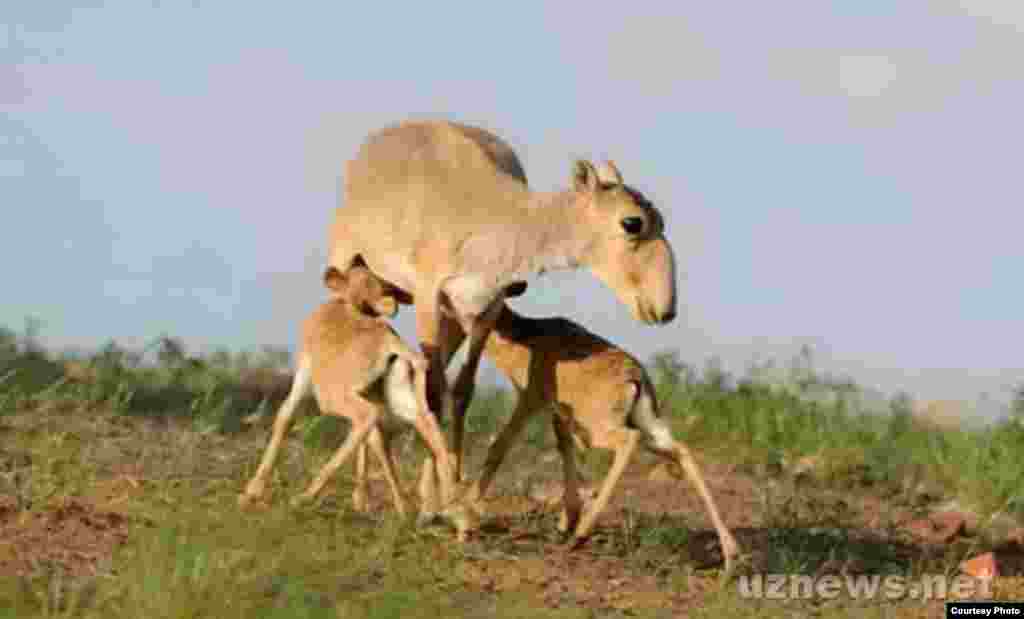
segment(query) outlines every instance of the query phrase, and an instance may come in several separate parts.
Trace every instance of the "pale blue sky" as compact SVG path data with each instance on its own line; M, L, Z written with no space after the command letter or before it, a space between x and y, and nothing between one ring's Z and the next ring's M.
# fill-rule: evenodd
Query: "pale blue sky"
M131 344L165 332L182 336L193 350L293 344L297 322L324 296L319 277L341 167L368 131L409 116L444 116L493 128L518 148L533 187L547 190L566 184L573 157L615 158L625 176L661 206L683 271L681 317L669 327L643 327L586 272L541 278L515 307L534 315L566 314L642 357L671 346L697 364L715 353L737 370L756 355L787 358L806 342L815 345L822 365L889 392L905 388L921 398L975 398L982 390L1003 401L1009 384L1024 380L1022 145L1024 141L1024 2L995 0L876 2L807 2L628 3L605 9L593 3L440 4L207 2L115 3L20 2L3 10L0 34L0 201L4 212L0 262L5 265L0 323L19 328L25 315L39 316L53 345L95 346L110 336ZM410 310L397 319L400 332L412 338Z

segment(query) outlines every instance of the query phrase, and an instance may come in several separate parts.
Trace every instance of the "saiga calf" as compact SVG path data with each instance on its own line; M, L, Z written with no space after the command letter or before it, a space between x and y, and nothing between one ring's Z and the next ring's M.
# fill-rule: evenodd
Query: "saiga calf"
M295 375L290 393L278 412L271 438L256 472L238 500L244 507L263 498L267 482L296 409L306 395L313 393L323 413L347 418L352 424L347 438L304 493L294 498L293 505L312 500L366 438L383 467L397 510L406 514L406 504L396 478L390 443L391 436L404 425L414 425L440 467L452 467L445 438L426 402L426 359L407 345L383 317L394 315L398 308L394 290L363 267L354 267L344 272L329 267L324 274L324 284L337 294L336 298L321 305L304 322ZM448 512L463 539L468 525L464 512L453 506ZM451 497L453 489L442 487L442 496ZM361 501L356 495L357 508Z
M674 439L667 423L659 415L655 390L642 364L626 352L575 323L563 318L536 319L524 317L504 306L483 351L514 385L519 395L514 413L489 450L482 474L465 499L479 504L513 442L532 415L550 409L563 467L565 489L560 528L581 542L590 532L639 444L681 469L700 494L720 541L727 570L731 570L740 548L723 521L696 462L685 445ZM574 454L574 442L581 447L613 450L613 463L593 503L583 513ZM429 461L425 462L419 492L430 494L435 475Z

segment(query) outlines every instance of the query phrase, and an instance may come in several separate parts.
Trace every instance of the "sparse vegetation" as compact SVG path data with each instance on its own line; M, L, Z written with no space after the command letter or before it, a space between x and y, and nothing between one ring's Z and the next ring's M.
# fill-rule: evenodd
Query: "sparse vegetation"
M192 356L180 339L161 337L139 352L110 343L89 356L52 353L39 345L39 324L29 321L21 332L0 330L0 617L352 617L483 616L576 617L609 616L791 616L797 603L823 617L873 616L877 603L753 602L739 597L734 587L719 588L711 532L693 492L683 483L645 482L652 460L639 457L587 547L566 553L555 530L556 512L529 498L535 484L561 478L547 418L534 418L496 482L493 513L479 538L462 547L451 545L449 533L417 528L393 514L384 486L375 486L371 515L350 510L351 479L343 473L316 507L297 511L286 504L346 434L342 421L317 415L310 401L272 483L272 508L256 514L239 512L234 501L256 464L267 437L265 426L249 429L241 419L262 409L269 420L290 385L287 353L278 349ZM755 571L816 573L836 567L877 574L951 573L962 558L1000 542L987 526L995 518L1024 516L1024 385L1018 388L1009 418L990 427L952 431L923 426L913 417L908 396L894 397L882 411L870 410L856 384L816 373L808 350L779 374L773 364L756 365L743 377L728 375L714 359L698 370L672 351L655 356L648 365L675 433L698 451L712 476L711 486ZM950 500L978 516L977 531L941 548L915 543L896 531L897 513L919 514ZM487 441L515 403L512 392L480 386L469 416L468 472L477 471ZM412 488L425 450L413 441L400 461L402 480ZM610 463L602 455L588 455L581 464L589 477ZM1006 580L1000 597L1020 597L1020 581ZM909 602L898 605L910 617L925 608Z

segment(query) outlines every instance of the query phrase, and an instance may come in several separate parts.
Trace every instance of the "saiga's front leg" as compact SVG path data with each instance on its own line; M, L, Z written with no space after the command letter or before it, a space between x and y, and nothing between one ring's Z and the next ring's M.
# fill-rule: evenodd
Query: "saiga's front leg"
M442 293L438 287L416 296L421 301L415 305L417 337L422 351L427 361L427 400L431 413L440 418L444 405L443 399L448 387L444 370L446 363L441 336L443 316L440 307Z
M452 392L454 401L453 430L453 449L455 453L455 478L456 484L461 481L463 455L465 416L472 399L475 388L475 380L479 364L487 338L493 329L497 319L504 306L504 297L501 296L481 315L475 320L468 320L461 324L461 329L469 335L469 346L466 359L456 379Z
M526 423L540 408L527 391L521 391L518 395L518 401L511 417L488 450L483 471L468 493L466 498L468 502L476 504L482 501L506 455L520 434Z

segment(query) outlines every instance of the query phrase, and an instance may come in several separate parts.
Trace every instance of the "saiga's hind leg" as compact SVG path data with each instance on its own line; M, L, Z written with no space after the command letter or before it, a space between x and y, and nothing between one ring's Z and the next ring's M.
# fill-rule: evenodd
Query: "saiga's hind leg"
M346 406L353 410L350 417L351 426L348 436L336 452L315 478L306 491L294 498L291 504L298 505L313 501L329 480L361 444L378 422L380 412L378 406L357 395L352 395L347 398Z
M731 571L734 565L734 559L740 554L739 546L719 513L717 506L706 484L704 477L690 451L683 443L674 439L668 426L663 419L656 416L653 398L649 393L644 392L639 398L633 412L632 418L634 423L646 436L645 446L654 453L682 469L691 484L695 487L709 515L720 541L727 571Z
M352 497L353 510L364 512L368 511L368 499L369 489L367 467L367 443L363 442L357 450L355 467L354 486ZM379 432L379 428L371 431L371 436Z
M370 435L368 441L370 448L374 451L376 458L382 467L385 478L389 486L396 509L400 516L404 517L408 511L404 495L401 490L397 478L391 448L393 436L384 434L376 428Z
M369 434L367 440L360 444L356 452L355 488L352 495L353 507L356 511L368 512L369 479L367 463L367 453L369 449L374 449L374 456L381 467L391 493L394 505L400 515L405 516L408 511L407 503L398 483L392 448L393 435L384 433L378 426L372 429Z
M445 366L455 350L447 350L451 320L442 314L441 309L444 294L438 285L416 295L419 302L415 305L417 333L422 351L427 361L425 376L426 387L425 400L432 423L425 419L419 420L417 427L431 448L434 458L438 458L439 448L444 451L445 459L436 463L440 468L441 501L446 504L452 500L455 485L454 464L449 457L451 450L443 437L437 438L434 432L438 421L448 415L453 415L453 398L445 376Z
M576 527L580 520L583 504L580 494L579 484L580 478L575 459L575 447L571 431L564 420L556 413L551 417L563 466L563 489L562 508L558 528L560 532L570 532Z

